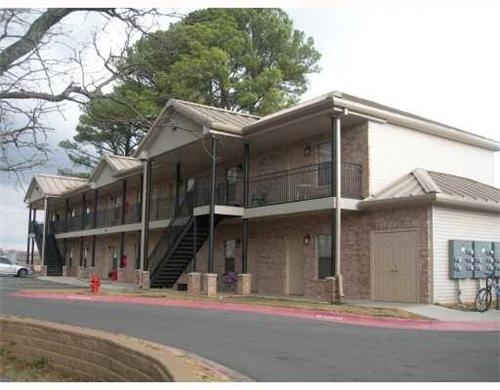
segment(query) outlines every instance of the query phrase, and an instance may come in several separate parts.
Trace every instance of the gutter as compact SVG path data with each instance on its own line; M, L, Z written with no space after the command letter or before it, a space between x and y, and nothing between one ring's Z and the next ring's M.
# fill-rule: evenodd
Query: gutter
M438 193L433 193L431 194L421 195L410 197L373 200L367 200L361 201L358 205L359 210L365 211L380 210L390 208L399 208L410 207L433 204L463 209L483 211L491 213L500 214L500 203L495 203L461 199Z

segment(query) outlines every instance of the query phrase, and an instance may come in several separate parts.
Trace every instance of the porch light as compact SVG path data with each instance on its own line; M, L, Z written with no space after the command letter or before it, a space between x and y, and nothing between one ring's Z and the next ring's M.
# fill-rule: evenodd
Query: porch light
M304 154L305 156L309 156L311 152L311 147L310 145L306 145L308 146L304 147Z
M303 241L304 244L308 245L310 242L310 240L311 238L309 233L305 235Z

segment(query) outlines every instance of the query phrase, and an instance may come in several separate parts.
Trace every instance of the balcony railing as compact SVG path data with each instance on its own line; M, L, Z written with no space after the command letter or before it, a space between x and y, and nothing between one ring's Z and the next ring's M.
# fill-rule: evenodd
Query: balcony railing
M331 181L331 163L327 162L254 176L249 178L248 207L258 207L327 197L332 196ZM218 178L216 185L216 204L242 207L244 203L242 176L229 178ZM362 199L362 171L361 166L355 164L343 163L341 168L342 178L342 196L347 198ZM151 198L150 209L150 221L170 219L175 215L174 199L165 197ZM210 177L202 177L195 180L195 186L191 192L193 208L210 204ZM122 224L122 215L121 207L106 208L97 211L96 228L114 226ZM68 218L67 227L64 220L54 221L54 233L82 230L82 215ZM124 224L141 222L141 204L138 202L125 207ZM94 228L94 213L87 213L84 219L84 229Z
M332 195L331 182L331 163L327 162L276 172L256 176L249 178L249 203L248 207L256 207L327 197ZM361 183L362 173L361 166L353 164L342 163L342 196L349 198L360 199L362 194L361 189Z
M153 221L167 219L173 216L175 212L175 200L165 197L159 197L151 199L150 204L150 220Z

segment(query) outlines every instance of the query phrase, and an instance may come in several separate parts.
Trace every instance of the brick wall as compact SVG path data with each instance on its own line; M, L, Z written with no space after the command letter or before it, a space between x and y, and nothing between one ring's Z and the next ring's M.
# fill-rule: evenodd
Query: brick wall
M249 220L249 271L253 276L253 291L263 295L283 295L286 291L286 238L293 238L303 241L304 236L309 235L311 239L309 244L303 244L301 255L303 257L302 268L304 296L322 299L329 295L327 282L318 279L317 243L316 238L318 234L330 234L330 215L326 212L297 217L287 217L259 220ZM343 278L345 297L351 299L370 299L370 231L414 227L418 228L419 236L420 284L420 302L428 302L430 298L430 289L432 281L429 245L429 232L428 211L426 207L378 211L370 213L352 212L344 211L342 219L342 248L341 271ZM218 225L215 236L214 259L214 271L220 275L224 272L224 254L223 250L224 240L241 238L241 222ZM207 244L206 242L197 255L197 272L207 272ZM241 273L241 250L239 246L236 251L236 271Z
M204 363L168 347L127 336L43 321L10 317L0 317L0 344L11 354L22 360L30 361L41 358L47 359L47 363L78 375L82 380L91 381L163 382L168 381L228 381L228 377Z

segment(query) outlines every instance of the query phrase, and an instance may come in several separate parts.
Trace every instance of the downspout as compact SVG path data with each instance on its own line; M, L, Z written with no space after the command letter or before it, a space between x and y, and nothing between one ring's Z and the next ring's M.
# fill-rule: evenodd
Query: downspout
M44 195L44 226L43 230L42 247L41 265L44 266L45 264L46 241L46 238L49 220L48 209L48 197Z

